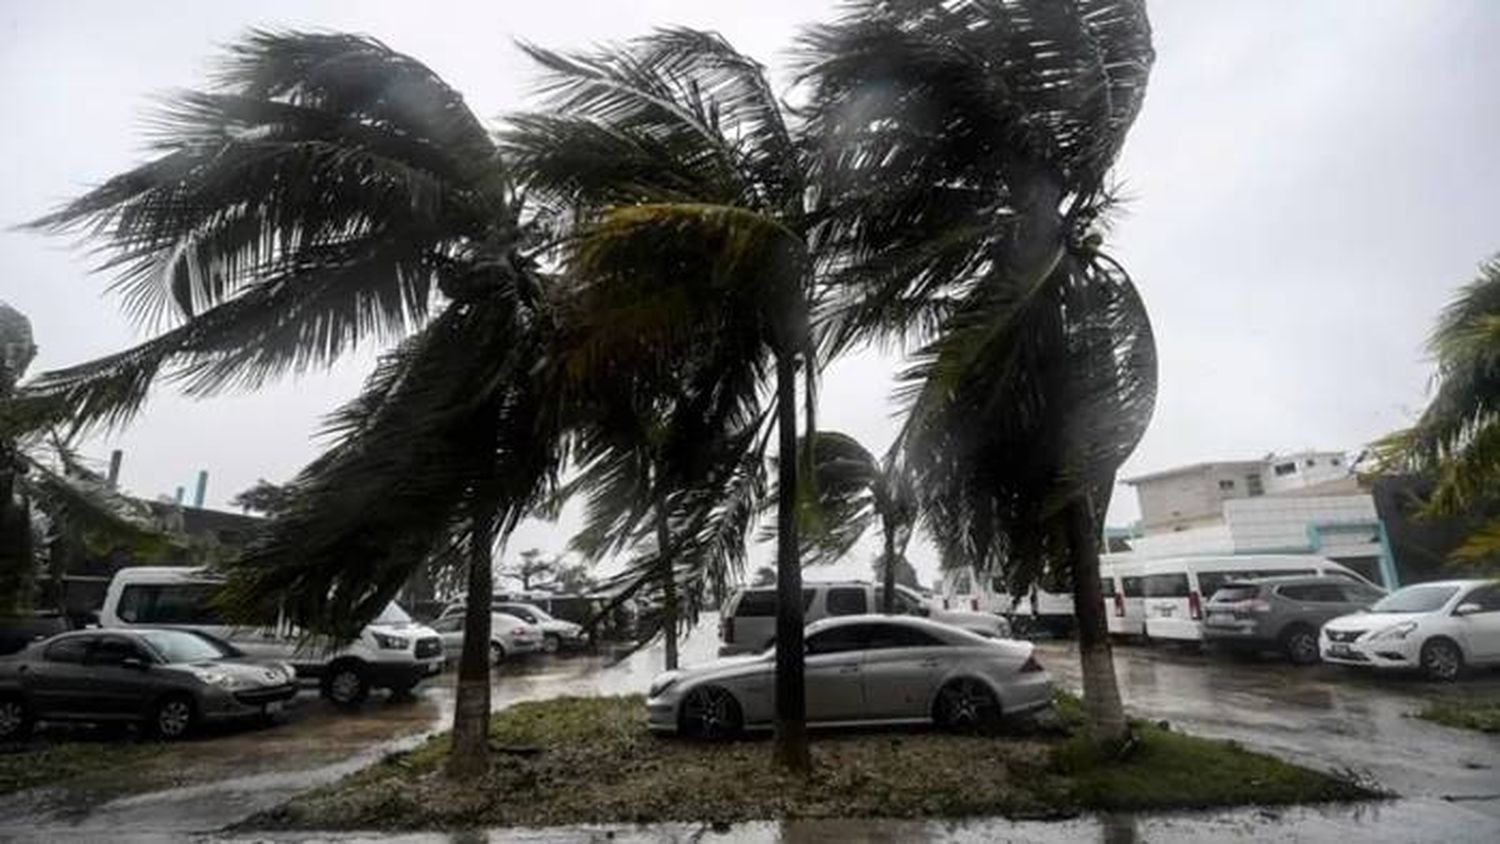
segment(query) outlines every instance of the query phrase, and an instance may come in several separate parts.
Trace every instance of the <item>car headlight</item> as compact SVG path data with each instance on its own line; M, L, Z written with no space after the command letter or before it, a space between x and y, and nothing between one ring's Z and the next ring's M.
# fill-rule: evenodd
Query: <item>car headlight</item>
M202 681L208 684L222 689L231 690L241 686L241 679L232 673L211 670L202 672L198 675Z
M408 648L411 644L411 640L405 637L395 636L374 632L373 637L379 648L386 649L394 649L403 650Z
M648 698L654 698L659 696L672 687L678 681L679 677L673 674L667 674L658 677L654 680L649 689L648 694Z
M1418 623L1414 621L1407 621L1382 630L1370 638L1373 640L1404 640L1413 632L1417 629Z

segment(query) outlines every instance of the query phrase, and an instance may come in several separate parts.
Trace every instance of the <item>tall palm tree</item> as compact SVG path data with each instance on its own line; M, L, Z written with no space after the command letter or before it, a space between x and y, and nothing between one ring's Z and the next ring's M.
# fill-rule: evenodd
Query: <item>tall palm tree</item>
M1436 474L1437 484L1424 509L1432 515L1471 517L1500 507L1500 256L1481 264L1477 278L1462 288L1440 317L1428 346L1438 362L1434 392L1428 407L1414 425L1387 437L1376 445L1386 468ZM1500 515L1481 522L1453 554L1455 561L1500 571Z
M917 519L916 496L911 481L893 454L880 461L851 436L835 431L814 431L809 451L814 490L804 520L805 558L812 563L830 562L844 557L871 528L878 525L883 545L878 568L884 585L882 613L891 614L895 611L896 572L905 561L905 551Z
M1155 362L1149 324L1127 275L1101 252L1095 223L1107 205L1102 183L1141 104L1153 55L1147 18L1139 0L869 0L856 4L840 22L812 30L804 41L804 74L811 88L811 121L822 141L817 174L830 211L822 248L842 256L830 282L827 344L835 350L873 335L897 335L921 347L904 392L912 407L902 435L903 457L925 501L926 521L950 563L1002 569L1022 583L1049 565L1066 570L1074 585L1087 704L1099 740L1112 744L1126 735L1098 587L1098 535L1116 469L1141 436L1154 404Z
M774 415L779 442L776 758L794 770L808 768L803 673L801 582L795 519L798 469L796 393L799 369L806 383L809 409L816 366L809 330L814 271L803 152L759 64L735 50L719 35L686 29L665 29L617 48L573 56L526 48L548 72L541 89L547 111L515 117L507 148L535 197L551 210L567 237L563 253L570 276L610 304L612 332L599 332L594 347L602 358L623 334L626 347L644 347L692 373L680 387L689 400L673 424L694 424L713 407L730 409L741 421L757 418L763 384L774 381ZM712 423L708 431L744 431L743 426ZM758 449L766 438L750 436Z
M299 474L267 537L235 568L228 597L236 608L282 600L291 618L311 628L349 636L382 609L416 567L438 548L460 548L469 560L465 648L461 659L450 770L468 775L487 765L488 663L492 549L548 493L561 456L557 406L545 365L555 306L546 280L526 258L524 229L511 178L489 133L459 95L425 65L364 36L257 31L230 48L211 89L175 95L156 119L152 158L36 222L42 230L84 232L105 249L126 309L160 333L130 350L41 377L29 398L83 424L121 424L137 412L153 383L168 381L199 397L327 364L362 343L404 338L381 362L360 394L329 421L336 445Z

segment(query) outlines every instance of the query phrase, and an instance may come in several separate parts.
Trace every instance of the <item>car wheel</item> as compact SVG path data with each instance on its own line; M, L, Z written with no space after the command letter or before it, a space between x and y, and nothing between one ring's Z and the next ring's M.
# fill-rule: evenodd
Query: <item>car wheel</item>
M737 735L743 727L743 714L740 706L732 694L719 686L698 687L687 694L680 708L680 732L687 737L713 741L728 739Z
M1284 634L1282 643L1284 651L1291 662L1296 665L1310 665L1320 662L1319 644L1317 636L1311 629L1304 627L1296 627Z
M331 667L323 683L323 695L337 705L343 707L354 707L363 702L368 695L369 685L364 672L358 664L353 662L342 662Z
M20 698L9 697L0 700L0 741L11 741L24 738L31 732L33 721L28 708Z
M171 695L159 701L153 711L149 725L150 732L159 738L171 740L182 738L190 732L197 719L196 707L192 699L184 695Z
M950 682L939 691L935 705L934 719L939 725L948 729L964 731L987 729L999 723L1001 715L1000 705L992 691L981 681L970 678L962 678Z
M506 654L504 647L500 642L491 642L490 649L490 664L493 666L501 664L504 661Z
M1463 657L1461 651L1452 641L1445 639L1434 639L1425 643L1421 649L1420 660L1422 670L1429 679L1445 682L1456 680L1463 669Z
M560 637L554 634L545 634L543 642L543 652L550 654L555 654L561 649L561 642Z

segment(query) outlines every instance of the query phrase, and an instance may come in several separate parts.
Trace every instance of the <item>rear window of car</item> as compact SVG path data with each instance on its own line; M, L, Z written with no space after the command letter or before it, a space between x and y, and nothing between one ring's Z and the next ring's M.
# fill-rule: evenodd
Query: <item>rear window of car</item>
M1100 579L1100 584L1101 592L1105 598L1110 598L1114 596L1116 592L1115 582L1113 578L1106 577Z
M1339 585L1330 583L1314 583L1310 584L1291 584L1280 587L1278 591L1280 595L1292 600L1310 602L1341 603L1346 601L1344 591Z
M774 589L756 589L743 592L734 610L734 617L771 617L775 615L776 593ZM803 606L805 612L811 604L816 591L807 588L803 593Z
M1253 584L1229 584L1220 588L1211 596L1211 600L1218 603L1235 602L1250 600L1258 596L1260 588Z
M217 585L206 583L179 583L175 584L131 584L123 588L117 610L120 619L133 624L185 624L218 625L223 623L222 617L212 602Z
M826 600L827 611L829 615L834 616L863 614L868 612L868 596L865 588L855 587L838 587L829 589Z
M1187 575L1183 573L1171 573L1150 575L1143 577L1145 597L1166 598L1186 598L1189 594L1189 585Z
M1123 593L1126 598L1139 598L1144 596L1144 589L1141 577L1124 577L1122 580L1122 589Z

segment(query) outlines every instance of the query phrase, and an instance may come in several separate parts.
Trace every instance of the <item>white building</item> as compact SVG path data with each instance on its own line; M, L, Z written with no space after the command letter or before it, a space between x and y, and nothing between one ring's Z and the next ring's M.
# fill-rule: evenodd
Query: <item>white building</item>
M1361 486L1341 452L1308 451L1284 455L1268 455L1260 460L1200 463L1125 479L1137 492L1142 517L1138 536L1128 540L1132 557L1149 558L1189 554L1312 553L1336 560L1391 588L1398 582L1387 539L1372 498Z

